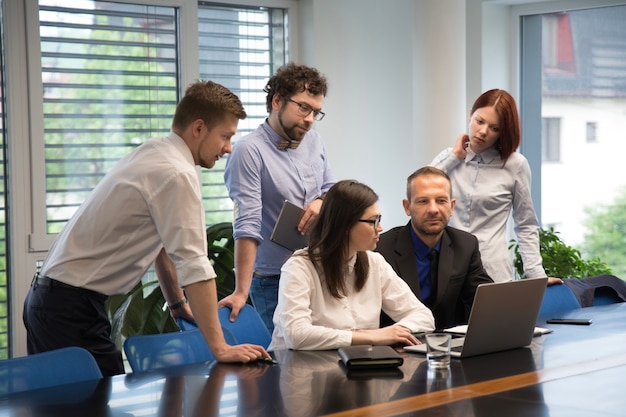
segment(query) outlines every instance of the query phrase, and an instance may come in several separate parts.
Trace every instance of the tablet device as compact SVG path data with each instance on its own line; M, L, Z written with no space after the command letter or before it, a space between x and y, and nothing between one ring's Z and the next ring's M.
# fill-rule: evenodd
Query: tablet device
M292 251L303 248L307 245L307 240L306 236L301 235L297 228L297 227L304 213L303 209L287 200L285 200L270 238L271 241L280 245Z

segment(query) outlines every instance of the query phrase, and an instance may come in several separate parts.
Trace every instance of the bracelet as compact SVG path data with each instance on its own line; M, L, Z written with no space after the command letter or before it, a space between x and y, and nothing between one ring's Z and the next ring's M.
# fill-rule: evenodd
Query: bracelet
M324 193L319 196L315 198L320 200L323 201L326 193Z
M171 305L167 305L170 310L175 310L180 308L184 305L187 304L187 300L188 299L184 298L182 299L176 303Z

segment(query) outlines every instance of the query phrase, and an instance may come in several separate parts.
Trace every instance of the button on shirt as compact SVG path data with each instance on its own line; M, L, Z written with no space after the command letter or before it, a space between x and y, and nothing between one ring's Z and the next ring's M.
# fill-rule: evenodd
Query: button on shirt
M126 293L136 285L155 260L160 251L164 246L176 266L180 286L212 278L216 275L207 257L206 227L198 176L191 153L182 138L171 131L168 137L150 139L120 160L95 188L55 240L40 273L71 285L82 287L108 295Z
M504 166L497 149L491 148L477 156L468 146L466 159L462 162L452 152L452 148L448 148L435 157L431 165L441 169L450 176L453 186L453 196L456 200L454 213L449 222L450 226L472 233L478 238L483 265L493 281L505 281L513 279L513 262L508 247L506 226L511 210L526 276L530 278L546 277L539 249L539 227L530 192L531 174L528 162L524 156L517 152L513 152Z
M293 252L269 240L271 234L285 199L303 208L329 189L335 181L330 168L324 145L319 134L312 130L307 133L299 146L295 149L287 148L283 150L276 149L282 139L269 125L266 121L250 134L242 138L234 144L232 153L227 160L224 177L227 189L235 207L234 224L234 239L251 238L259 242L255 264L255 272L261 275L276 275L280 273L280 267Z

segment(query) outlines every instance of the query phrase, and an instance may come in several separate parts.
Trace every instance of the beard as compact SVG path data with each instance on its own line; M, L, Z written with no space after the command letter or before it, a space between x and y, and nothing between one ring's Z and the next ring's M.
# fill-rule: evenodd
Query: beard
M308 123L301 124L295 123L288 126L284 123L282 115L283 115L283 110L281 109L278 114L278 121L287 138L293 141L301 141L306 133L310 130L310 124ZM304 131L300 129L306 129Z
M426 222L412 222L414 229L421 234L426 235L437 235L441 233L445 228L447 222L444 222L442 218L441 226L426 226Z

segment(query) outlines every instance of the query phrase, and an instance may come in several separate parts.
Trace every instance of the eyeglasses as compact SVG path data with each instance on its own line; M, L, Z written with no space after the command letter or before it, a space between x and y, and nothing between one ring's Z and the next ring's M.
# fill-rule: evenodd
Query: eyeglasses
M378 215L375 219L360 219L357 221L362 222L372 224L376 231L380 223L382 215Z
M290 98L286 99L298 106L298 112L301 117L306 117L313 112L313 116L315 121L320 121L325 117L325 113L320 110L315 110L308 105L309 104L302 103L295 101Z

